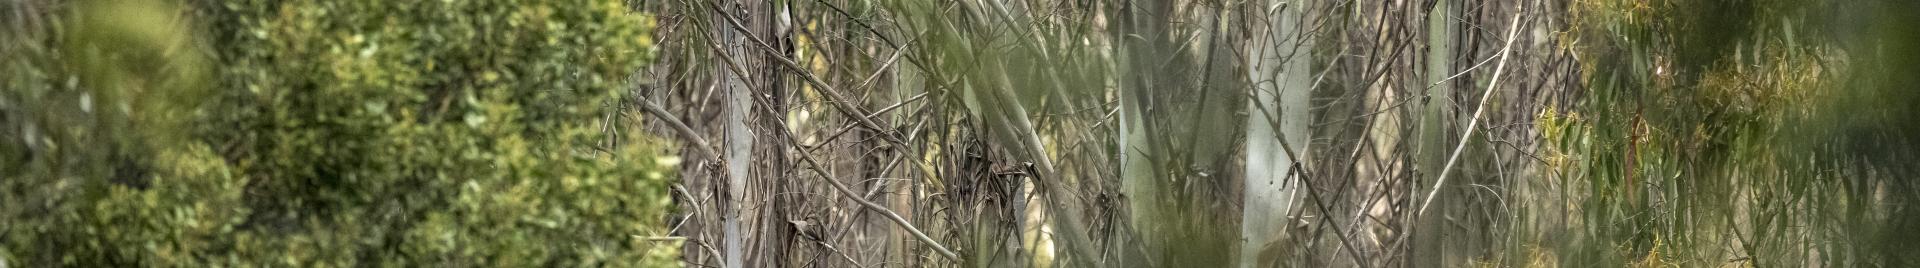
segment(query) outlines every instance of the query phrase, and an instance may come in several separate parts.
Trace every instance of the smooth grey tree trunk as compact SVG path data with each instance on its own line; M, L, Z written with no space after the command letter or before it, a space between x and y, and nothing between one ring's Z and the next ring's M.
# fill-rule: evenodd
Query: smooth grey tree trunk
M748 112L752 109L751 93L746 83L745 74L739 73L732 68L722 67L716 68L715 87L725 89L727 99L724 112L726 144L723 154L727 180L724 196L727 202L722 213L724 260L726 268L745 268L746 257L744 250L746 240L741 229L742 204L746 199L748 171L751 165L754 137L748 126ZM727 14L715 13L713 40L727 54L720 57L729 57L731 62L747 62L745 57L749 52L743 33L727 25ZM732 0L715 0L719 7L736 7Z
M1268 267L1276 265L1273 251L1284 238L1297 188L1290 167L1305 160L1309 142L1311 77L1310 64L1312 42L1302 30L1302 15L1300 11L1305 8L1304 0L1262 2L1260 16L1248 18L1257 33L1250 41L1246 59L1253 90L1248 109L1246 154L1242 222L1240 267Z

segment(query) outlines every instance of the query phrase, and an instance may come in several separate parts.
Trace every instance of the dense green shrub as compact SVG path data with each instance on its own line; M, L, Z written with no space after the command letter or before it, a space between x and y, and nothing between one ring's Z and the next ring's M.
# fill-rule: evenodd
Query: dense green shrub
M331 266L440 264L462 266L594 265L643 266L666 265L678 248L643 239L661 234L660 219L670 204L664 192L666 166L674 164L638 137L606 135L604 129L632 124L630 117L607 115L624 94L625 77L648 59L647 20L616 1L588 0L547 1L299 1L207 0L179 6L139 1L102 1L50 6L45 26L6 33L8 40L0 69L0 184L0 259L22 265L193 266L228 264Z

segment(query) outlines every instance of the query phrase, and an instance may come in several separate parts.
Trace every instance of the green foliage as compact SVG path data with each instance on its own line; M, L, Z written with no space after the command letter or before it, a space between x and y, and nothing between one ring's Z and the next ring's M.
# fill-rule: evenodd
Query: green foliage
M1822 1L1642 1L1578 0L1572 12L1575 39L1567 48L1581 55L1586 92L1575 108L1565 112L1547 111L1542 117L1548 172L1564 195L1579 208L1569 225L1540 227L1544 233L1574 233L1575 239L1543 243L1560 249L1571 262L1610 265L1656 266L1662 263L1696 266L1730 263L1760 266L1903 266L1897 255L1879 251L1907 247L1873 245L1884 230L1900 223L1876 215L1903 216L1900 207L1872 203L1898 203L1899 197L1876 197L1876 192L1897 191L1907 184L1901 169L1913 157L1897 153L1876 155L1870 153L1902 150L1849 148L1849 130L1869 129L1878 148L1902 148L1911 135L1876 128L1896 129L1908 122L1871 117L1877 114L1822 107L1828 102L1846 103L1849 109L1902 112L1910 105L1900 93L1890 94L1888 103L1848 100L1847 94L1905 92L1910 90L1883 91L1870 82L1898 76L1877 73L1868 60L1838 61L1845 56L1875 55L1867 50L1839 50L1848 40L1837 34L1814 31L1820 21L1839 20L1846 10L1830 9ZM1873 122L1866 128L1837 127L1854 120ZM1905 45L1896 35L1884 35L1886 45ZM1832 24L1841 28L1900 23L1873 22L1861 25Z
M660 220L668 207L665 173L675 163L639 137L607 135L604 129L635 123L609 114L625 92L626 76L649 59L648 18L630 12L618 1L232 1L202 1L188 8L143 1L88 2L56 13L71 18L36 31L9 32L7 41L0 110L0 186L0 257L21 264L196 266L231 264L310 266L409 266L428 264L507 266L668 265L678 247L643 239L661 234ZM189 21L170 14L200 14Z

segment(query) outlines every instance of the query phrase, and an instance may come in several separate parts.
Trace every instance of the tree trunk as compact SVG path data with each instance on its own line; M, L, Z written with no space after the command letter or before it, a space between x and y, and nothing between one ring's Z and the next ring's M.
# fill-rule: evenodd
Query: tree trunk
M1452 99L1454 83L1447 79L1455 73L1454 64L1457 47L1454 39L1458 30L1455 22L1461 20L1461 13L1455 5L1456 0L1438 0L1426 16L1427 28L1425 73L1426 99L1421 116L1415 161L1418 177L1424 182L1433 182L1443 169L1450 143L1448 138L1452 107L1456 102ZM1412 224L1422 225L1411 230L1426 230L1415 232L1412 263L1453 263L1443 259L1441 239L1444 232L1433 230L1442 226L1423 218L1415 218ZM1415 189L1416 199L1429 197L1417 196L1417 193L1444 193L1439 191ZM1448 206L1442 205L1436 212L1448 211ZM1425 217L1435 219L1444 217Z
M1303 1L1270 1L1261 6L1254 6L1265 19L1249 18L1256 33L1250 42L1247 62L1253 90L1248 108L1246 153L1240 267L1268 267L1276 265L1277 253L1289 222L1287 217L1293 206L1295 183L1290 177L1297 162L1305 161L1309 142L1311 77L1309 62L1312 42L1301 30Z
M745 240L741 224L742 208L747 196L747 185L755 137L749 129L748 114L752 107L751 95L744 74L736 72L734 68L715 68L715 87L725 89L727 99L724 114L726 140L723 155L727 182L722 196L727 200L722 213L724 260L725 268L746 268ZM735 63L745 63L749 50L744 33L728 26L729 14L716 12L712 21L713 41L726 54L718 56ZM724 8L739 7L733 0L716 0L717 6Z

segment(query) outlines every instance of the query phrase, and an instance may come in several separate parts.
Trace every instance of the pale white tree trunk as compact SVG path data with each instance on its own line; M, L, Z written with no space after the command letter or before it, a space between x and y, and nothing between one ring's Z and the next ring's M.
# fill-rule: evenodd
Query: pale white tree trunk
M1145 94L1134 88L1123 88L1124 92L1119 111L1117 142L1120 146L1120 157L1122 179L1121 186L1123 192L1127 197L1129 212L1134 219L1135 226L1148 226L1140 218L1155 215L1150 209L1160 203L1154 181L1157 177L1148 158L1154 154L1151 142L1143 123L1145 116L1137 94Z
M1164 177L1155 169L1154 160L1165 153L1155 149L1156 138L1173 138L1169 137L1156 137L1150 134L1147 126L1151 122L1145 99L1152 95L1153 83L1122 76L1120 82L1116 140L1118 145L1121 181L1120 187L1127 205L1130 223L1142 236L1157 231L1160 226L1155 219L1160 215L1156 208L1162 204L1161 191L1170 191L1157 186ZM1172 3L1151 1L1134 2L1129 14L1123 14L1119 23L1132 26L1124 35L1147 36L1160 36L1168 23ZM1143 39L1116 39L1115 56L1126 69L1126 74L1156 78L1161 78L1152 72L1162 49L1156 43ZM1113 237L1109 243L1127 240L1122 237ZM1146 241L1128 241L1149 246L1154 244ZM1134 237L1148 241L1151 237Z
M1290 169L1296 162L1305 161L1309 142L1311 77L1309 60L1312 41L1303 32L1301 11L1305 6L1302 0L1275 0L1262 3L1260 14L1248 18L1257 33L1248 43L1247 62L1254 89L1248 108L1246 153L1240 267L1274 267L1271 251L1286 236L1287 216L1294 206L1297 180L1290 177Z
M745 75L725 66L717 67L715 80L716 86L725 90L727 98L724 113L724 130L726 138L724 153L726 184L725 192L726 204L723 208L722 219L723 231L724 263L727 268L745 268L746 255L743 251L745 241L741 226L742 206L747 198L747 180L755 137L748 127L748 112L752 109L751 93L746 82ZM728 54L716 56L731 58L731 62L748 62L744 59L749 52L741 32L726 26L727 17L715 18L714 41ZM715 0L723 7L734 7L730 0Z

